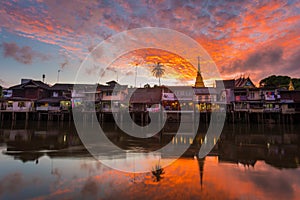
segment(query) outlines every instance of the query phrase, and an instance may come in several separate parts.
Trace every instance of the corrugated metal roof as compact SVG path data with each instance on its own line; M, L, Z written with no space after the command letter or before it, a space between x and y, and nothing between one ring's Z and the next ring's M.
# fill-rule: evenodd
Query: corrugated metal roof
M161 96L162 92L161 88L139 88L127 95L127 97L125 101L132 103L145 103L150 104L159 103L161 100Z

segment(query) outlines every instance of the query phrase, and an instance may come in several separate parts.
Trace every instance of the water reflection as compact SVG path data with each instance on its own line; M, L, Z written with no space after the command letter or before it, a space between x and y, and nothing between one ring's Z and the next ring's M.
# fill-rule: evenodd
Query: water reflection
M118 161L124 165L128 159L144 159L143 162L150 162L152 167L149 173L123 173L109 168L94 159L82 144L72 124L54 123L41 123L28 123L26 130L21 122L12 126L5 123L0 130L0 147L1 151L0 160L0 198L7 199L33 198L42 199L70 199L83 198L94 199L139 198L148 199L175 198L196 199L200 198L253 199L265 199L269 198L280 199L296 199L300 195L299 144L299 137L296 131L298 127L287 127L260 125L251 126L245 125L225 127L220 139L215 141L216 145L212 152L205 158L199 158L197 153L205 141L206 125L200 126L195 138L192 133L182 133L175 136L176 124L166 127L162 133L151 138L146 141L137 140L121 132L112 124L106 125L104 129L109 139L122 148L129 151L125 158L108 152L104 156L112 162ZM170 158L157 154L153 155L153 160L134 156L136 152L149 152L162 146L171 141L177 146L187 142L191 145L181 158L166 168L161 168L161 163Z
M156 164L154 168L152 170L152 174L154 177L154 181L159 182L163 177L164 172L165 174L164 170L160 164L158 164L160 163Z

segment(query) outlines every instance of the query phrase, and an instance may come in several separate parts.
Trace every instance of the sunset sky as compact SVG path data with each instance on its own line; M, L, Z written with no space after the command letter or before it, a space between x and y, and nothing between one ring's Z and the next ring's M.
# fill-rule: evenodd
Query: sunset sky
M118 33L136 28L151 27L156 27L172 29L187 35L199 43L207 52L215 63L223 79L235 78L243 74L251 77L256 84L260 79L273 74L300 77L300 1L295 0L283 1L184 1L177 0L139 1L83 1L35 0L21 1L0 1L0 85L9 86L19 83L21 78L30 78L40 80L45 73L47 83L52 84L57 81L58 70L62 70L59 75L60 82L74 82L76 74L81 63L94 47L106 39ZM139 63L137 86L147 83L157 84L157 79L151 76L149 64L159 61L166 66L166 74L162 79L162 84L190 84L195 78L196 72L190 63L171 53L150 49L146 49L130 53L117 60L104 81L120 78L117 71L124 71L128 74L134 74L134 61ZM85 71L88 80L89 75L95 73L92 68ZM122 84L134 85L134 80L128 80ZM177 80L171 82L170 78ZM132 70L128 70L130 65Z

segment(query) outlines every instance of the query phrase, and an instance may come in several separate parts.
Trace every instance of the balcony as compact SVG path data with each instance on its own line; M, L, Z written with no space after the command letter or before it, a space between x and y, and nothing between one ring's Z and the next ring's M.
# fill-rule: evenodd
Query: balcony
M264 108L264 112L271 113L280 113L281 112L281 108Z
M241 96L235 96L235 101L239 102L242 101L247 101L247 96L243 96L245 95Z
M60 111L60 107L56 106L38 106L37 108L36 106L36 111Z
M295 109L296 108L282 108L282 114L294 114L296 112Z

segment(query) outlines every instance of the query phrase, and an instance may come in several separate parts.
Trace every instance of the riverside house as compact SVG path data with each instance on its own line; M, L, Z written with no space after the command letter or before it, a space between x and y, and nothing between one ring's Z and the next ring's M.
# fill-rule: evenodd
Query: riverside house
M121 104L125 99L128 93L128 86L126 85L121 85L119 84L115 81L110 81L106 83L108 85L99 85L99 89L101 94L101 111L110 113L114 111L117 112L118 112L122 106Z
M194 110L193 105L193 98L194 92L193 87L187 86L165 86L167 87L163 87L162 94L162 105L167 112L178 111L182 111L191 112Z
M291 90L293 91L285 90L281 90L280 93L281 99L280 99L282 114L293 114L296 112L300 112L300 90Z
M74 84L66 84L58 83L54 85L49 89L49 96L45 98L40 99L36 101L36 110L39 111L54 111L69 110L69 109L71 105L71 96L73 85Z
M75 109L83 111L92 111L95 105L95 108L98 112L100 108L100 99L101 101L100 90L101 86L97 84L75 84L73 88L71 94L71 100L72 108Z
M161 103L162 88L160 87L156 87L152 88L137 88L133 89L133 92L128 93L126 101L129 102L129 110L132 112L147 112L145 111L152 112L158 112L161 110L160 101Z
M38 100L39 99L48 97L50 86L40 81L29 79L21 79L21 84L13 86L7 89L12 91L12 96L9 98L7 100L6 110L15 111L30 111L34 109L34 101Z
M219 109L219 105L217 103L217 93L216 88L210 87L203 87L201 88L194 88L195 93L193 99L195 105L195 109L200 112L209 112L214 111Z
M245 111L245 112L249 111L250 107L248 100L248 89L252 88L256 88L255 86L249 77L245 78L246 77L241 77L235 80L234 91L234 111Z

